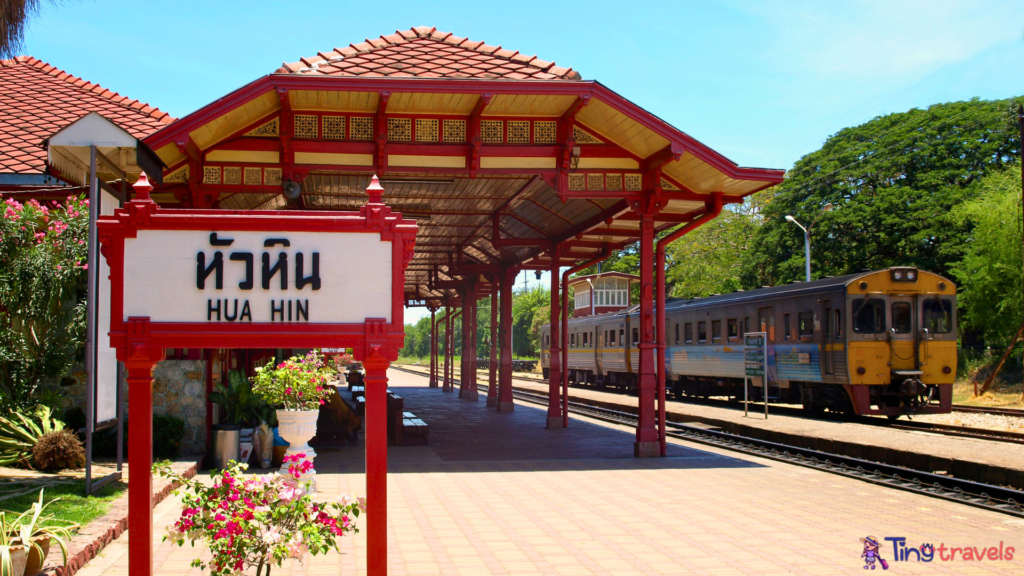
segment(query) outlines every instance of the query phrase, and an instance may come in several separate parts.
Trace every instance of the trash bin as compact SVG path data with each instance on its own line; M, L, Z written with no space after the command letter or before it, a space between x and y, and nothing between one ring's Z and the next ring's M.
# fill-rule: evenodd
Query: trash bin
M211 455L209 464L211 468L220 469L226 469L230 460L239 461L239 457L241 425L219 424L212 427L212 440L213 454Z

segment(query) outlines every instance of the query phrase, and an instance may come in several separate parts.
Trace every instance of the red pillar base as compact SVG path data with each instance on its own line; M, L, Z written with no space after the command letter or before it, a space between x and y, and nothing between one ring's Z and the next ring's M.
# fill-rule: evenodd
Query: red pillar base
M432 380L429 383L429 388L438 388L438 384L436 381Z
M495 407L497 404L497 397L488 395L487 399L486 400L486 406L490 408L491 407Z
M561 416L549 416L547 420L546 429L563 429L563 421Z
M645 457L660 457L661 455L659 442L655 441L656 442L634 442L634 457L644 458Z
M514 402L499 402L497 405L497 411L502 412L509 412L514 411L515 406Z
M479 395L478 390L474 389L469 390L460 391L460 398L462 398L471 401L478 401Z
M442 388L442 392L445 393L450 393L453 391L452 390L451 386L447 383L445 383Z

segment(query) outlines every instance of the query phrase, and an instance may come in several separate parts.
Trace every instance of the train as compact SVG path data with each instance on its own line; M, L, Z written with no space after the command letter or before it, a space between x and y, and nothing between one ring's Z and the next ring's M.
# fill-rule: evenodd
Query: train
M740 401L746 390L751 400L777 402L800 404L806 411L897 417L907 414L950 413L957 370L956 285L940 275L910 267L891 268L694 299L669 299L666 304L666 388L678 398L724 396ZM568 376L571 384L615 387L635 391L639 351L639 305L618 310L568 319ZM767 387L762 387L760 377L746 377L743 335L757 332L766 333ZM550 324L540 328L542 370L548 378L550 366Z

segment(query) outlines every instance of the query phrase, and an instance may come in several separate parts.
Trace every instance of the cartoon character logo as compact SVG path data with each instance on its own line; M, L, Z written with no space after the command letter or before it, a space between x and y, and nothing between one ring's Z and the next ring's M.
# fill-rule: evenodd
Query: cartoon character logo
M880 545L877 539L873 536L868 536L859 540L865 545L861 557L865 559L865 564L862 568L873 570L876 568L876 561L881 564L883 570L888 570L888 563L879 554Z

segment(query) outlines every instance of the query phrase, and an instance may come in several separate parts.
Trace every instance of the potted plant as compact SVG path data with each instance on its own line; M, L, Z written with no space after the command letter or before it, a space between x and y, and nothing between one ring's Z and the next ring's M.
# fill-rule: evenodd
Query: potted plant
M311 464L316 454L308 445L308 441L315 436L319 409L334 390L328 384L331 378L331 371L326 365L323 356L315 350L302 357L296 356L276 365L271 363L257 369L253 381L253 392L275 408L279 426L279 434L290 444L286 455L304 454Z
M10 525L13 530L17 540L27 548L27 557L24 576L34 576L41 572L52 541L56 541L61 550L64 563L67 564L68 554L67 542L72 538L72 532L80 527L78 524L58 520L52 515L42 515L47 506L61 499L54 499L44 504L44 489L40 488L39 500L27 511L18 516Z
M17 528L16 524L8 521L6 512L0 512L0 576L23 576L28 559L27 548L15 534L17 534Z
M198 559L192 560L191 566L209 570L215 576L237 575L256 567L256 576L269 576L273 565L280 567L286 559L293 558L300 560L308 553L315 555L338 549L337 539L348 533L357 533L356 520L365 509L364 499L344 498L341 503L320 503L313 501L309 494L310 484L299 481L311 466L304 453L286 456L287 473L258 476L245 476L246 465L232 462L228 470L218 470L211 474L212 482L182 476L173 472L168 462L157 464L153 468L157 474L177 481L183 487L173 493L182 497L182 512L179 518L168 526L165 539L182 546L187 539L194 546L197 540L209 546L212 558L208 562Z
M230 460L239 460L240 431L243 427L257 423L271 411L264 400L254 393L250 383L237 369L228 372L228 386L218 384L209 396L210 401L224 407L224 420L220 423L212 426L212 440L213 450L211 466L215 468L224 468Z

